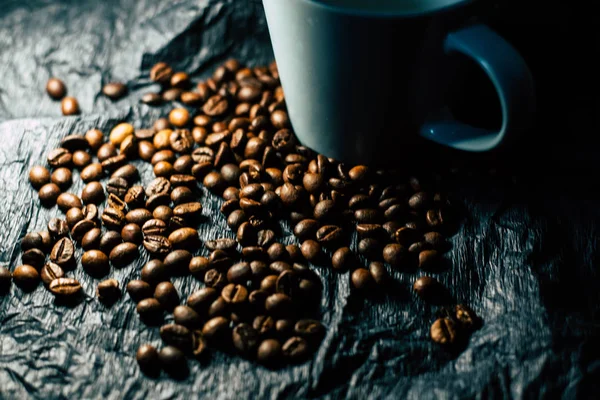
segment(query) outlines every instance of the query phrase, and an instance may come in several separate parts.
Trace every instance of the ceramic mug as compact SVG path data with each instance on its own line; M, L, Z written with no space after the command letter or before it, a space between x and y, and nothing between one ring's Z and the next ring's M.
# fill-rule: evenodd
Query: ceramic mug
M424 138L455 149L473 152L487 151L506 143L526 129L531 121L535 103L533 81L525 61L508 42L485 25L465 25L471 0L263 0L270 35L292 126L301 143L325 155L347 162L392 162ZM460 53L476 62L489 77L497 92L503 116L501 128L497 131L484 130L459 122L444 114L444 96L453 77L450 59L453 53Z

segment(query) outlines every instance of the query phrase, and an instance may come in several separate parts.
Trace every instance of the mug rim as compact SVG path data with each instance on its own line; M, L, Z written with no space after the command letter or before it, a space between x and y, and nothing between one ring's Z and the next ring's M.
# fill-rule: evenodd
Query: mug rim
M331 12L354 16L364 16L382 18L412 18L432 15L438 13L449 11L469 4L476 0L458 0L457 2L442 7L424 11L402 12L393 12L373 11L356 9L352 8L324 3L318 0L297 0L304 2Z

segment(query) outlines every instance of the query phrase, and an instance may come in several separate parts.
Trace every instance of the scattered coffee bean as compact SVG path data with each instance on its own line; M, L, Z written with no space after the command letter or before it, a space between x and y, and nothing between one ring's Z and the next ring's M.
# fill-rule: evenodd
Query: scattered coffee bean
M39 189L46 184L50 182L51 175L48 169L42 166L33 166L29 173L29 180L34 188Z
M424 276L417 279L414 284L413 287L414 292L420 297L425 300L434 300L444 294L442 292L444 288L442 284L436 279L431 277Z
M433 341L442 345L452 345L457 340L458 334L457 328L455 323L451 319L447 318L440 318L435 321L432 325L430 329L430 336Z
M154 297L158 300L161 306L167 311L172 311L179 303L179 296L177 291L171 282L167 281L158 284L155 289L154 293Z
M99 300L103 303L108 304L112 304L118 300L121 296L121 292L118 281L114 279L109 279L99 283L96 292Z
M368 269L362 268L358 268L351 274L351 280L353 287L361 291L367 291L373 288L374 284L374 280L371 274Z
M102 91L103 94L108 97L112 100L117 100L123 97L127 92L127 86L120 82L112 82L103 86Z
M139 347L136 353L136 360L141 370L145 373L151 375L157 374L160 369L160 364L158 352L155 347L149 344L144 344Z
M113 231L108 231L102 236L100 240L99 249L106 254L110 254L111 251L118 245L123 242L119 232Z
M62 99L61 104L61 108L62 114L66 116L75 115L79 114L80 112L79 104L77 100L73 97L71 97L67 96Z
M59 187L53 183L48 183L39 188L38 195L40 200L43 205L47 206L51 206L56 204L57 199L61 192Z
M68 238L64 237L59 239L53 247L50 256L50 260L55 263L62 267L68 266L74 262L75 248L72 241Z
M185 356L183 352L177 348L173 346L166 346L160 350L158 355L159 361L163 369L170 375L177 377L187 373L187 362Z
M160 334L161 338L165 344L175 347L186 353L191 352L193 345L193 339L192 332L186 327L182 325L176 324L169 324L163 325L160 329Z
M56 100L62 99L66 94L66 87L64 83L60 79L52 77L48 80L46 86L46 91L50 97Z
M37 270L32 266L24 264L16 267L12 274L12 277L15 284L24 291L30 291L34 290L37 286L40 280L40 276Z
M268 365L273 365L277 364L280 360L282 356L282 351L281 344L277 340L273 339L266 339L260 343L257 352L257 361L263 364Z
M45 264L41 270L40 275L42 281L47 287L50 283L56 279L63 278L64 276L64 272L62 268L58 265L52 262L48 262L50 263Z
M125 242L120 244L119 244L113 248L109 255L109 259L113 266L118 267L122 267L129 264L135 260L139 254L137 244L129 242Z
M49 290L56 296L65 297L71 297L77 295L82 289L81 284L76 279L70 278L57 278L51 282L49 286Z

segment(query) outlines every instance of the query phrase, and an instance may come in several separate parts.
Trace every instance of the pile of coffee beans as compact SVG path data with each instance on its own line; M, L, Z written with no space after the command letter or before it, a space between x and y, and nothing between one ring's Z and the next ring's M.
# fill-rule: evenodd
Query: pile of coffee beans
M12 280L24 290L34 290L40 279L51 293L62 298L80 296L83 287L67 274L74 267L76 247L82 247L81 268L93 278L105 279L113 268L122 268L136 261L144 251L152 258L139 272L140 278L124 285L141 319L149 325L161 324L165 312L173 313L174 323L162 325L159 332L165 346L159 350L149 344L139 348L136 360L147 374L163 369L174 374L186 370L186 356L203 357L209 347L234 349L243 356L271 366L304 360L317 349L326 329L318 320L322 283L309 264L328 267L341 273L347 272L354 292L366 295L390 287L390 270L427 272L414 280L414 293L425 301L450 301L446 287L430 275L446 268L443 253L450 248L446 236L454 232L459 221L447 195L436 190L436 180L404 176L397 171L375 169L364 165L347 165L314 152L298 143L290 124L276 66L248 68L231 59L216 69L211 78L197 84L193 92L189 76L160 62L151 69L150 79L163 85L163 92L142 100L151 105L166 100L184 103L144 130L125 122L117 124L107 136L97 129L65 137L60 146L48 153L47 166L33 166L28 177L44 206L59 206L66 218L49 220L47 231L29 233L22 239L23 263L12 272ZM196 228L218 216L204 216L198 183L224 199L220 210L236 238L201 239ZM433 323L430 336L438 343L454 343L457 329L478 318L467 306L458 306ZM190 273L205 285L183 301L169 279ZM99 300L108 305L118 300L121 294L120 283L113 278L99 282L96 292ZM299 244L285 245L277 241L281 220L289 221ZM138 159L152 164L155 179L141 186L137 167L130 162ZM74 167L86 185L80 194L68 193ZM0 268L0 289L9 285L11 272ZM106 95L123 92L115 86L104 90ZM206 249L211 253L205 257L197 254Z

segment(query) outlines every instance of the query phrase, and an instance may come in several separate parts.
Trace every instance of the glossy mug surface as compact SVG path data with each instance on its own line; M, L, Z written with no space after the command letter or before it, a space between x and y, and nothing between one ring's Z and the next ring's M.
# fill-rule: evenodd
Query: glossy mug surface
M472 1L462 0L263 0L270 34L291 121L297 136L303 144L330 157L349 162L390 162L425 139L460 150L478 152L490 150L523 133L530 123L535 105L533 81L525 61L508 42L484 25L464 25L464 8ZM497 91L504 119L500 130L493 132L469 126L444 115L444 95L453 76L448 65L451 53L460 53L474 60L489 77Z

